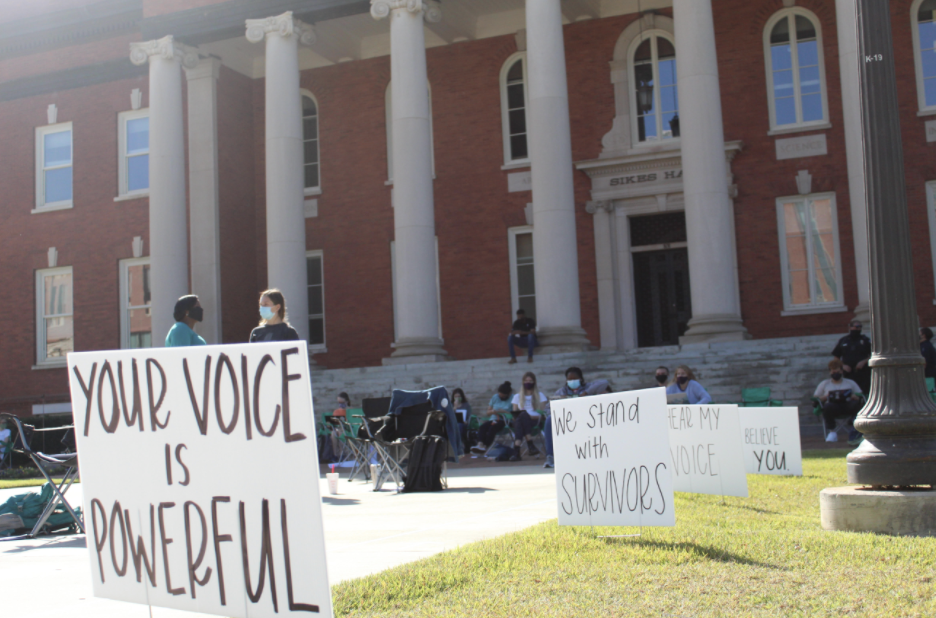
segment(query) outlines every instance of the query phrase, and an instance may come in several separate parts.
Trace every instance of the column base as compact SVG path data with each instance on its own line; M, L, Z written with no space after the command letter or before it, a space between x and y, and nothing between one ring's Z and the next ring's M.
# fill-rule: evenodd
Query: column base
M744 327L739 316L731 314L713 314L691 318L688 323L689 328L684 335L679 338L680 345L715 342L728 342L749 340L751 336Z
M865 532L903 536L936 536L936 490L904 491L878 491L857 487L824 488L820 493L821 527L826 530Z
M537 337L539 345L535 350L534 354L554 354L559 353L582 352L590 349L590 343L584 330L580 327L544 327L537 330Z
M434 337L424 338L402 338L395 342L395 350L389 358L382 359L382 365L411 364L437 362L453 360L444 349L442 340Z
M854 310L854 319L862 322L865 333L871 331L871 316L869 303L860 303Z

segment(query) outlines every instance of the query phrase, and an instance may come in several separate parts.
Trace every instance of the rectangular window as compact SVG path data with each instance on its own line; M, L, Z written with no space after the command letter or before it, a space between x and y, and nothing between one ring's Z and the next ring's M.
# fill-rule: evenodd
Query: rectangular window
M843 302L839 244L834 194L822 194L777 199L777 203L785 310L794 312L843 308Z
M144 195L148 193L149 185L149 124L148 109L120 113L118 117L119 161L119 196Z
M72 140L72 123L68 122L36 128L36 211L65 209L73 206L72 183L72 167L73 163Z
M536 319L536 304L534 270L533 239L531 226L508 228L511 290L513 313L522 308L528 317Z
M64 365L67 353L74 351L73 316L72 267L64 267L36 271L37 335L37 365Z
M323 266L323 256L321 251L307 252L307 274L308 296L309 326L309 346L325 347L324 287Z
M125 349L147 348L152 347L151 320L150 259L147 257L122 260L120 264L121 324L121 347Z

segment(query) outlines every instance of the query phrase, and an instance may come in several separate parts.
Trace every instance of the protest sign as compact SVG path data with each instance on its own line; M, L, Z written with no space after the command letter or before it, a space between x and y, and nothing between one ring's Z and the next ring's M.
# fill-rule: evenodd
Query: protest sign
M69 353L68 367L78 446L94 596L237 618L306 615L332 616L323 533L318 467L306 345L304 341L274 343Z
M675 526L673 490L668 455L668 440L666 422L666 400L663 388L551 401L551 417L555 462L559 525L602 526Z
M668 407L669 436L674 487L675 491L742 497L748 496L742 444L738 437L740 433L738 406L730 405L707 404L672 406Z
M757 474L802 476L802 462L799 420L799 410L795 407L769 407L765 408L739 408L746 473Z

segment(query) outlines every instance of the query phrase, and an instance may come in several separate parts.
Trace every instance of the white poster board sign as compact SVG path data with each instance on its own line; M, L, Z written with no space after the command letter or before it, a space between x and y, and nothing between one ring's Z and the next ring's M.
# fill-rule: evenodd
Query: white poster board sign
M263 618L288 615L333 616L326 566L317 455L306 345L304 341L274 343L69 353L68 368L77 435L89 555L95 596L124 601L238 618Z
M706 404L672 406L668 407L668 421L671 458L675 491L730 496L747 497L748 493L742 445L739 439L740 425L737 405Z
M802 476L802 461L799 420L799 410L795 407L782 407L750 408L739 408L746 472L750 474L759 474L793 476Z
M675 526L673 489L669 462L665 391L661 388L551 401L551 417L555 462L559 524L587 526Z

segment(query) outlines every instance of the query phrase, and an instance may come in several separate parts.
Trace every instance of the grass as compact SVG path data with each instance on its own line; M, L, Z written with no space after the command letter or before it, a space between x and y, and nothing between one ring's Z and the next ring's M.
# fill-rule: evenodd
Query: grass
M47 481L43 478L33 478L31 479L0 479L0 489L4 489L26 487L37 487L42 485ZM62 478L55 478L56 485L62 482ZM76 484L81 480L75 480Z
M608 617L869 616L936 616L936 538L906 538L824 531L820 528L818 494L825 487L845 485L845 450L805 451L803 478L748 475L750 498L743 499L676 493L676 528L644 528L639 538L606 539L599 536L639 532L633 528L560 528L555 520L515 533L464 547L333 587L336 615L349 618L390 617L604 618Z

